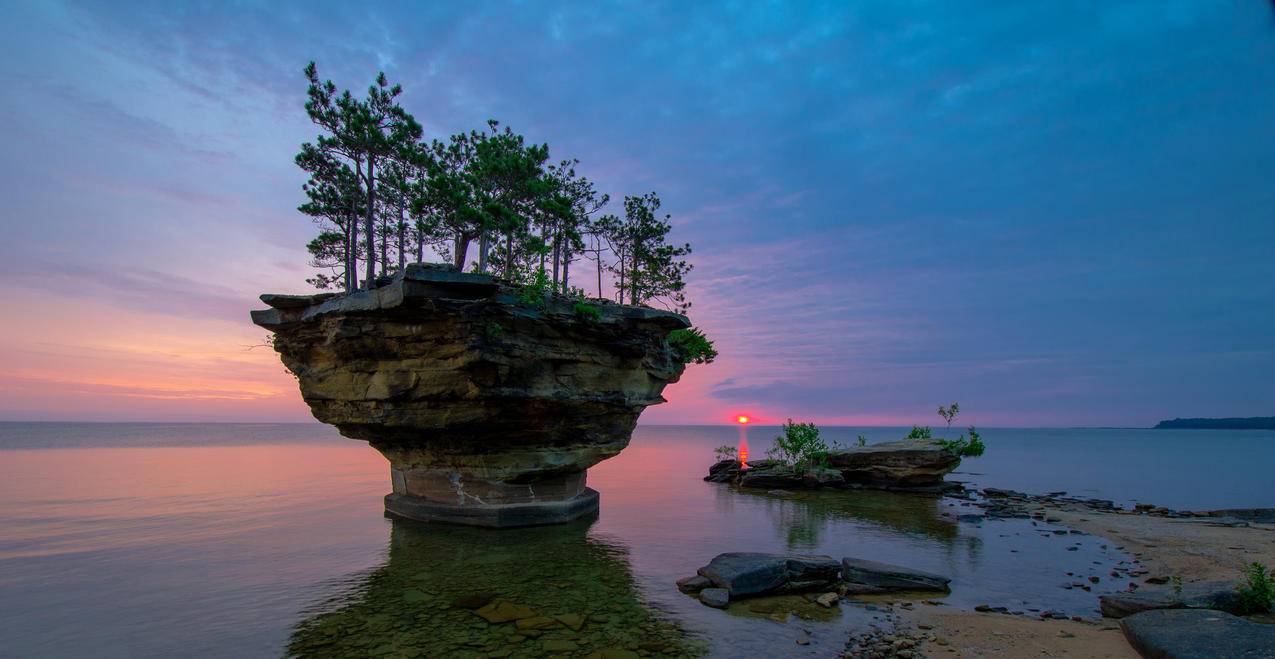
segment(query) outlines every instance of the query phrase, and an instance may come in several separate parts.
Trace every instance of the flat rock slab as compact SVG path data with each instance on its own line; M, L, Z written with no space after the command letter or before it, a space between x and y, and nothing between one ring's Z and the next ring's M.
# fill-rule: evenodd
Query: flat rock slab
M817 556L735 552L718 555L707 565L698 570L698 574L707 578L717 587L726 590L732 598L754 596L773 593L789 593L828 588L837 581L840 564L829 556Z
M1145 657L1157 659L1250 659L1275 657L1275 626L1256 623L1223 612L1199 609L1174 609L1142 612L1122 619L1120 625L1125 636L1135 650Z
M950 578L940 575L904 567L855 558L844 558L841 565L843 579L853 585L874 589L866 592L908 591L941 592L947 591Z
M1123 618L1147 611L1170 609L1208 609L1236 613L1239 605L1234 583L1213 581L1182 584L1180 593L1169 585L1145 586L1132 593L1119 593L1101 596L1099 600L1102 615L1111 618Z
M903 440L833 451L828 454L829 467L840 471L847 482L882 485L907 486L932 485L941 482L944 476L960 464L960 457L934 440Z

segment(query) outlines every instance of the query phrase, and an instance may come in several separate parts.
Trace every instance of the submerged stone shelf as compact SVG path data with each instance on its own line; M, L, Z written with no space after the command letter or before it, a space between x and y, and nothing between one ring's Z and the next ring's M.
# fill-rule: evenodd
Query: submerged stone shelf
M286 367L297 377L303 398L318 421L335 426L346 437L367 441L390 461L393 493L386 496L386 512L411 519L499 527L562 523L597 511L599 494L586 486L587 468L625 449L640 414L647 406L663 402L662 389L679 378L685 366L666 342L670 331L691 326L685 315L642 307L590 301L597 313L582 313L572 298L552 297L542 306L521 301L515 287L489 276L459 272L445 265L412 264L384 286L347 295L260 296L270 308L252 312L252 322L274 332L274 345Z

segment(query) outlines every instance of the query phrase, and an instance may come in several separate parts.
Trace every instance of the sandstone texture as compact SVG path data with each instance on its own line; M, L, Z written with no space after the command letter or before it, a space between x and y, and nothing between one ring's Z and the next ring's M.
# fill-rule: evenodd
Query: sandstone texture
M666 341L669 332L691 325L684 315L642 307L588 301L594 312L582 312L574 299L552 296L542 301L526 301L518 288L486 275L462 273L443 265L413 264L382 287L341 296L261 296L270 309L251 312L254 323L274 332L274 345L287 369L297 377L303 398L319 421L333 425L346 437L367 441L390 460L393 493L387 497L387 511L407 517L492 526L516 526L567 521L597 510L597 494L586 487L586 469L626 448L639 415L647 406L664 402L661 391L679 378L685 366Z

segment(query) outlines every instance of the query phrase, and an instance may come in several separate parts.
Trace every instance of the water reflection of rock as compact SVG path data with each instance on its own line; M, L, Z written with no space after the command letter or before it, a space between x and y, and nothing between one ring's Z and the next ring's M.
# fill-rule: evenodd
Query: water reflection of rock
M762 498L767 512L786 538L790 549L809 549L818 545L820 537L830 522L835 520L864 522L885 527L893 531L951 543L956 541L960 535L958 525L953 521L943 517L940 497L869 490L811 490L777 494L744 488L719 488L719 497L732 498L742 496Z
M530 657L556 652L583 654L597 650L642 651L653 656L695 655L703 650L697 641L674 624L658 617L641 603L625 549L589 536L589 520L558 527L501 530L498 538L490 531L460 527L429 526L409 521L393 521L388 561L347 592L316 607L295 629L287 649L291 656ZM549 621L538 624L546 629L519 629L515 622L491 624L463 606L462 599L492 594L528 608ZM552 619L561 615L565 623Z

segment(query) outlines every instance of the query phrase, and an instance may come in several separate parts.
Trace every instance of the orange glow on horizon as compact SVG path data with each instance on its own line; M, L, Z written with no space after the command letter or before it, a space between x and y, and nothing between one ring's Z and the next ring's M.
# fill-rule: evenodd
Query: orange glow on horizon
M740 424L746 424L750 422L750 418L745 415L739 415L737 418L737 422Z

